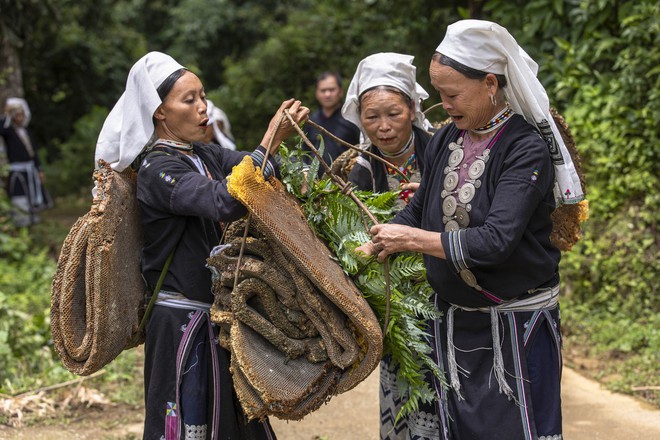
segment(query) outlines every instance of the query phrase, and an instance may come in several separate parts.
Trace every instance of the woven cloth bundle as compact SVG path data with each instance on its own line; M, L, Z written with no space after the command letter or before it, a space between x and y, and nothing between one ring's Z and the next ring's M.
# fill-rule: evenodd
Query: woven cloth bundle
M332 396L350 390L367 377L377 367L382 355L382 335L377 318L362 295L335 260L332 253L310 228L296 199L287 192L279 181L271 178L267 183L249 158L235 168L227 182L230 193L248 207L251 215L248 238L243 238L243 224L234 224L226 233L224 245L209 258L209 266L214 274L214 293L216 298L211 311L211 319L221 326L220 343L231 351L231 370L236 391L245 413L251 419L272 415L282 419L298 420L317 408ZM240 269L236 278L236 268L241 247Z
M145 286L140 273L140 253L142 245L142 237L137 199L135 195L136 173L129 169L119 173L111 169L108 163L99 160L99 169L94 172L94 178L98 189L89 212L77 220L64 240L52 286L51 297L51 328L54 346L64 365L70 371L79 375L92 374L114 359L122 350L141 341L135 337L144 308Z

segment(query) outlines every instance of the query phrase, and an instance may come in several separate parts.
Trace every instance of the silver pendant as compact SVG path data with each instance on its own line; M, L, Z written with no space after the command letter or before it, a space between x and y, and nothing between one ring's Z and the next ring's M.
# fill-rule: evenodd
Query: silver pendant
M470 202L473 198L476 192L474 184L468 182L463 185L460 189L458 194L458 198L461 203L466 203Z
M448 147L450 151L453 151L461 147L460 145L455 142L451 142Z
M444 215L448 216L452 216L456 210L457 204L456 200L453 196L449 196L443 200L443 211Z
M457 206L454 217L460 228L466 228L469 224L469 215L466 209L461 206Z
M468 172L468 176L472 179L476 179L478 178L484 173L485 169L485 163L482 159L477 159L471 164L469 169Z
M464 156L464 151L461 149L460 149L453 151L450 155L448 161L449 166L454 167L458 166L461 162L462 161Z
M457 172L453 171L450 172L445 175L444 182L443 181L444 188L448 191L450 191L456 188L458 184L458 181L459 177Z
M445 226L445 231L448 232L457 231L459 230L459 226L457 222L454 220L449 220Z
M459 274L463 281L469 286L476 289L481 290L481 288L478 284L475 276L474 275L470 270L464 269L465 270L461 270Z

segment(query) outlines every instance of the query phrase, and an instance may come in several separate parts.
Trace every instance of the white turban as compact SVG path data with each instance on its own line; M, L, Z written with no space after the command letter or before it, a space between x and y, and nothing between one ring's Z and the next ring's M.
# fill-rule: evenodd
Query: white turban
M232 150L236 150L236 146L234 142L231 138L231 125L225 112L214 104L211 100L207 99L207 115L209 119L208 124L212 126L214 133L216 139L221 146ZM223 124L224 132L219 128L218 121Z
M134 64L129 73L125 91L113 108L105 121L96 145L95 165L100 158L111 164L112 168L121 172L131 164L144 148L154 133L153 115L162 102L156 90L170 74L184 67L169 56L159 52L150 52L141 58Z
M5 121L5 128L8 128L11 123L12 117L11 118L12 109L18 108L22 108L25 116L25 119L23 123L23 127L27 127L31 119L31 113L27 102L25 99L16 97L11 97L6 99L6 106L9 110L9 114Z
M536 76L538 66L517 43L505 28L493 22L477 20L462 20L449 26L444 38L436 51L467 66L484 72L505 75L508 84L505 89L506 95L514 111L522 115L531 124L537 128L547 143L553 160L556 181L555 198L558 203L574 204L582 200L584 195L575 167L550 112L549 100L546 91Z
M354 76L349 86L346 96L346 100L342 108L342 114L344 118L358 126L367 140L367 135L363 128L360 120L359 103L361 94L374 87L381 86L391 86L401 91L411 98L415 106L415 119L412 123L423 129L428 130L431 126L421 110L421 102L429 97L428 93L416 82L416 68L413 64L414 56L396 53L378 53L369 56L360 61Z

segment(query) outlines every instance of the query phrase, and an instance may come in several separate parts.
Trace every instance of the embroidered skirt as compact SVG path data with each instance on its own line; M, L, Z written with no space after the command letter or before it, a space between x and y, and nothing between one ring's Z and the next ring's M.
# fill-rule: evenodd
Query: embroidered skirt
M271 440L276 438L267 420L247 423L234 392L232 380L229 370L229 353L217 344L217 327L211 323L207 311L176 308L156 305L153 309L147 325L145 348L145 414L144 439L154 440L205 439L220 439Z

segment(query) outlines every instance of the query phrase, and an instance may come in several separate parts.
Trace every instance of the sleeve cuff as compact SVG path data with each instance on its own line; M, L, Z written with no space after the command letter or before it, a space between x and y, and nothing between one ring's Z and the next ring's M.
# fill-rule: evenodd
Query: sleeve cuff
M467 269L471 267L469 254L466 241L466 230L460 229L455 231L444 232L440 234L447 261L449 261L457 272Z
M251 153L251 157L255 166L258 167L262 167L264 160L266 149L260 145L255 151ZM275 174L274 160L272 156L270 156L266 162L264 169L262 170L264 178L267 179Z

